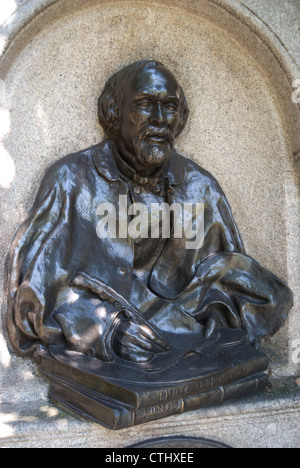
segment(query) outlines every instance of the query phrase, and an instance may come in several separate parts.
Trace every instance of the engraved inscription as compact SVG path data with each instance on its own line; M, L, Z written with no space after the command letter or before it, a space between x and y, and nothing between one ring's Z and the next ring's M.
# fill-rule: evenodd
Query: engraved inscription
M170 401L170 402L157 405L150 407L137 410L136 415L136 422L146 422L154 419L158 419L162 417L166 417L170 415L182 412L184 407L184 403L182 399L178 399L180 400Z

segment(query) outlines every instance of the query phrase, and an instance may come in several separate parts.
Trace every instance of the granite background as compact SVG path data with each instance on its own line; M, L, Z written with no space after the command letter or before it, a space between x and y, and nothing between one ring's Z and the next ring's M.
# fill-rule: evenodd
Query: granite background
M280 376L300 374L299 364L292 361L293 343L300 337L299 310L299 217L298 178L293 158L297 142L293 121L287 111L293 105L277 93L278 88L286 89L290 100L293 90L290 79L274 66L274 83L272 83L271 60L267 55L261 61L238 40L238 33L208 19L208 12L215 2L203 1L203 15L194 1L187 1L183 8L178 1L157 1L83 2L67 2L49 1L49 12L42 12L41 2L5 1L8 8L0 37L0 43L6 51L0 76L1 130L0 163L1 228L0 251L1 263L0 278L2 282L5 255L16 230L29 209L45 168L66 154L89 147L102 139L103 133L97 121L97 99L107 78L122 66L140 59L155 59L161 61L174 72L185 91L191 111L187 127L176 143L181 154L191 158L214 175L225 191L249 254L288 283L295 292L295 306L285 327L273 337L264 341L263 345L272 360L273 373ZM12 401L25 407L36 401L47 403L47 385L36 373L35 363L13 356L0 326L0 402L5 406ZM228 2L230 6L243 5L266 23L288 50L291 66L295 70L300 61L299 35L300 7L296 0L285 1L280 5L274 0L263 2L247 0L240 2ZM11 26L17 14L26 16L26 7L32 16L41 10L35 25L25 26L9 47L13 35ZM3 427L10 431L4 416Z

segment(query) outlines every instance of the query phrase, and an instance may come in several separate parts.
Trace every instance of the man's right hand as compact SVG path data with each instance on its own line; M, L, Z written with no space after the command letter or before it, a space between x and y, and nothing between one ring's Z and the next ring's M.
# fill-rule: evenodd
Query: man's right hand
M117 355L124 359L125 359L135 362L148 362L156 354L168 351L169 350L169 346L157 336L151 328L144 324L141 324L131 319L123 319L116 330L114 338L114 349Z

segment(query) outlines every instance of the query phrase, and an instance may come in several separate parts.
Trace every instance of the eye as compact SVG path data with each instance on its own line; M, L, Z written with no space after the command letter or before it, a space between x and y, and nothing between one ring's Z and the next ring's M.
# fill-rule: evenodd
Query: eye
M137 107L141 109L148 109L152 107L150 106L152 106L150 101L143 99L145 100L138 101L136 104Z
M176 103L172 102L167 102L164 106L164 108L170 112L176 113L178 110L178 105Z

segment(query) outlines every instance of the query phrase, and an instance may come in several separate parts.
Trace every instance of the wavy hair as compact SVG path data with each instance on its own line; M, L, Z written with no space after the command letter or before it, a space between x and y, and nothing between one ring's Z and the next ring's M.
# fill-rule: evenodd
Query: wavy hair
M98 116L100 124L109 138L113 138L118 135L119 129L120 112L124 94L124 83L136 72L150 65L155 66L161 66L166 68L161 62L144 60L133 63L123 68L112 76L106 83L103 91L98 100ZM182 132L186 125L189 114L189 108L182 88L180 86L180 96L181 100L180 111L180 121L177 128L176 137Z

